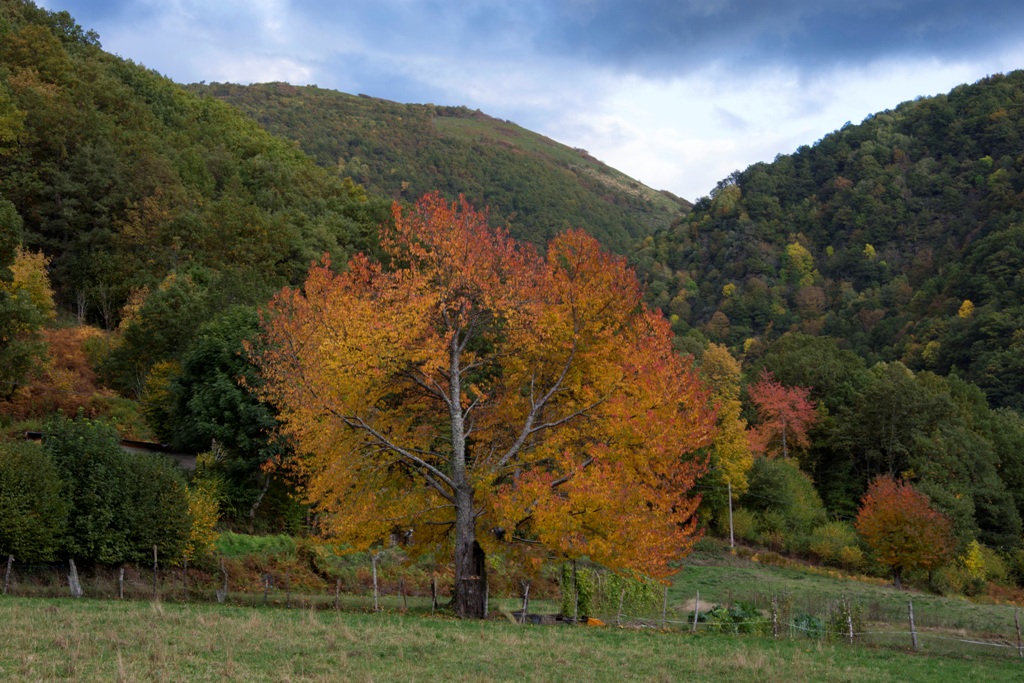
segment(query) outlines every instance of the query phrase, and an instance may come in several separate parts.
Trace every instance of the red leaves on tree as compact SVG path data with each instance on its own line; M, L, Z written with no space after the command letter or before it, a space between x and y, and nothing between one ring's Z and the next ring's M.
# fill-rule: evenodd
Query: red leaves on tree
M810 444L807 431L817 420L814 403L809 397L810 389L801 387L786 387L776 380L771 372L765 370L758 381L747 389L759 417L759 423L750 431L750 445L753 452L775 456L788 457L794 448L807 448Z
M953 549L952 524L948 517L931 507L928 497L914 489L908 484L887 475L873 479L862 499L855 524L857 530L871 548L880 563L892 568L895 586L900 587L903 570L918 568L930 570L941 565L950 557Z

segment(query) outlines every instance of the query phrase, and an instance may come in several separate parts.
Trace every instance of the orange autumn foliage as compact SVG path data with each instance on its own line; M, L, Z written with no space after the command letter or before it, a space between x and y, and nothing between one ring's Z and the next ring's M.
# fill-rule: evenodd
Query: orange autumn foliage
M948 517L931 507L928 497L906 483L887 475L878 477L872 481L862 499L854 526L870 547L879 563L892 569L895 586L900 587L903 570L917 568L930 570L942 565L953 553L952 523Z
M640 286L623 259L603 252L595 240L581 231L566 232L550 243L545 257L487 225L487 219L463 201L449 204L438 195L427 195L410 212L394 207L395 227L382 229L381 244L390 269L356 255L340 275L326 261L311 268L303 291L285 289L274 298L265 314L262 350L254 357L266 382L260 391L279 408L283 429L297 447L295 465L326 534L365 549L396 528L411 529L414 545L451 548L455 556L457 592L470 566L465 554L478 542L485 552L518 543L524 560L541 549L572 557L584 555L620 571L666 577L696 539L694 481L707 464L693 453L709 443L715 421L704 390L688 362L673 352L668 323L642 305Z
M17 419L41 417L60 410L72 416L81 408L86 416L93 417L102 412L96 402L116 395L111 391L100 387L97 376L88 356L87 347L90 341L100 342L104 334L101 330L87 326L44 329L40 333L47 349L41 368L5 402L0 405L5 413Z
M764 370L759 380L748 388L748 393L757 413L759 421L748 434L752 452L774 456L789 457L793 449L805 449L811 444L807 433L817 420L814 403L809 397L810 389L798 386L786 387L776 380L770 371Z

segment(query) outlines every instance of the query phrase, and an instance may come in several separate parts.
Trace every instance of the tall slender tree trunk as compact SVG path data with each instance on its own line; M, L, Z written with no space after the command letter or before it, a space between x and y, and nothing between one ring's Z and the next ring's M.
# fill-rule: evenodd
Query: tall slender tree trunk
M476 539L476 517L473 500L473 489L467 474L466 437L464 417L461 401L461 353L458 334L453 334L451 345L449 409L452 432L452 478L455 484L454 496L456 509L454 606L457 615L462 618L485 618L487 597L485 554Z

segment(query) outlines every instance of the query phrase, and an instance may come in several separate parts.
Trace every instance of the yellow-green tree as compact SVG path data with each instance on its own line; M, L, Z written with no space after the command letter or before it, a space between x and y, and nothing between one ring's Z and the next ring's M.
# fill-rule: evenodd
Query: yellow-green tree
M54 316L55 308L52 291L46 269L49 260L41 253L28 252L17 246L13 252L13 260L8 263L0 263L0 397L9 397L22 383L27 375L37 367L45 355L45 346L42 342L40 332L43 325ZM4 207L0 205L0 223L4 223ZM0 225L0 229L6 230L8 226ZM12 221L11 228L16 227Z
M704 352L699 370L700 376L710 391L711 399L717 408L717 431L711 446L711 468L720 470L723 483L731 485L734 493L740 494L746 491L748 486L747 473L753 463L753 455L749 446L746 421L741 417L742 405L740 398L741 366L724 345L712 343Z

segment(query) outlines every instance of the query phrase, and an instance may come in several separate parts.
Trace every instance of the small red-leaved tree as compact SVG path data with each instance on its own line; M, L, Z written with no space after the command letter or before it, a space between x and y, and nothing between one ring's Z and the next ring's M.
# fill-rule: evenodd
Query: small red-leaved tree
M750 446L754 452L773 456L781 454L784 458L788 457L792 448L806 448L811 444L807 433L817 419L814 402L809 398L810 389L798 386L786 387L776 380L770 371L764 370L759 380L747 389L758 415L759 423L750 431Z
M486 554L516 543L521 548L546 548L568 557L586 556L619 571L666 577L696 539L694 481L706 468L696 451L710 442L715 418L704 390L688 362L673 352L668 322L643 306L640 286L623 259L604 253L593 238L581 232L564 233L549 244L545 256L488 227L487 218L462 202L450 205L438 195L427 195L410 211L394 208L395 226L382 228L381 244L389 269L357 255L339 275L326 264L312 267L303 291L285 290L272 300L264 317L263 352L255 358L266 382L261 390L279 409L284 432L294 439L306 497L317 509L322 530L353 548L366 548L396 529L410 530L413 547L450 549L454 563L454 607L460 616L485 616Z
M950 557L953 547L952 524L949 518L932 507L927 496L915 490L908 484L887 475L877 477L869 486L862 500L855 524L857 530L871 548L877 560L892 569L895 587L902 588L901 580L904 570L920 568L930 571L944 563Z

